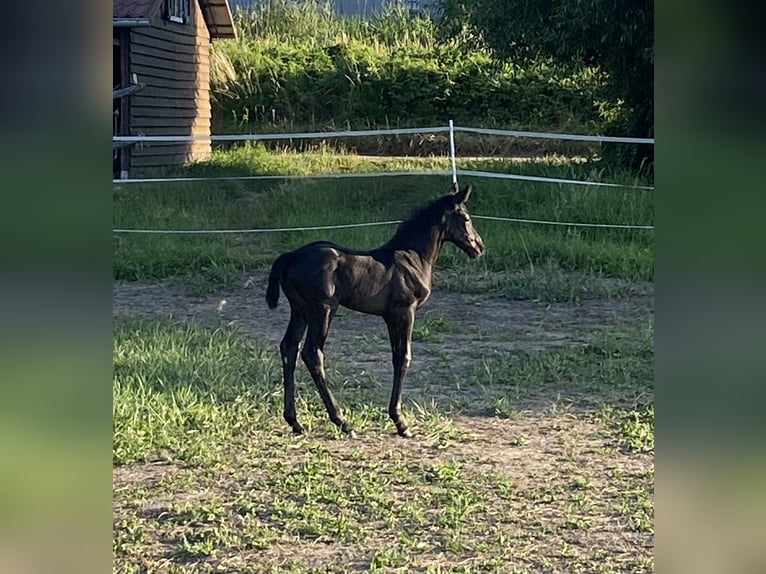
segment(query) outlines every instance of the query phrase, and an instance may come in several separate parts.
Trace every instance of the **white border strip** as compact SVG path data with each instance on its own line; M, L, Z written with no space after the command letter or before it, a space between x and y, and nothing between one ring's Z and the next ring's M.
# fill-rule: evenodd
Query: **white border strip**
M337 131L319 132L279 133L247 134L215 135L180 136L114 136L112 141L129 143L152 142L179 143L201 141L248 141L294 139L316 139L384 135L401 135L439 133L449 131L449 127L444 126L440 127L410 128L375 130Z
M611 224L584 223L551 221L511 218L476 215L472 215L473 218L478 219L520 223L537 224L564 226L585 227L606 228L633 229L638 229L653 230L655 226L633 225Z
M602 142L625 143L648 144L654 144L654 138L642 138L622 137L600 136L554 133L506 130L498 129L465 127L455 126L454 130L459 132L518 137L541 139L552 139L581 141Z
M607 183L544 177L540 176L531 176L512 174L508 174L458 169L457 173L461 175L466 175L475 177L479 177L530 181L591 186L627 188L641 190L647 190L651 191L655 188L646 186L638 186L626 184Z
M346 173L289 174L277 175L198 177L158 178L126 179L113 179L114 184L154 183L177 182L213 181L235 181L258 180L303 179L314 179L329 178L346 179L376 177L408 176L415 175L451 175L451 170L416 170L408 171L381 171Z

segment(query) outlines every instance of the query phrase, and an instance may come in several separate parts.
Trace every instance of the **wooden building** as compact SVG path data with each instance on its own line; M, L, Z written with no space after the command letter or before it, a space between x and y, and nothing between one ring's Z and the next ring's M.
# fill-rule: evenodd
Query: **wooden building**
M113 0L113 41L114 135L210 135L211 126L210 83L210 43L213 38L235 38L235 32L228 0ZM207 158L212 150L209 140L190 143L114 144L113 172L118 179L155 173L166 167Z

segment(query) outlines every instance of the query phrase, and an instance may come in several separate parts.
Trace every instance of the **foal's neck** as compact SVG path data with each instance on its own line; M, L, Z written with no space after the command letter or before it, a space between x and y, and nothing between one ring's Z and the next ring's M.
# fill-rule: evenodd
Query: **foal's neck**
M414 252L423 264L424 270L430 272L438 257L444 242L444 233L440 226L436 225L420 234L403 238L394 237L387 246L399 250L403 250Z

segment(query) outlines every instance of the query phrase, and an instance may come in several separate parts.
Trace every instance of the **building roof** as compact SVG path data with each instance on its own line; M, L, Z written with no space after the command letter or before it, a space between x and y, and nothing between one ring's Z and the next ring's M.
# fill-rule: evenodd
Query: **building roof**
M227 0L191 0L198 1L210 34L212 38L235 38L236 34L234 26L230 7ZM162 0L113 0L113 19L149 19L155 12Z
M228 0L199 0L200 6L212 38L236 38L236 32L234 27L231 9Z

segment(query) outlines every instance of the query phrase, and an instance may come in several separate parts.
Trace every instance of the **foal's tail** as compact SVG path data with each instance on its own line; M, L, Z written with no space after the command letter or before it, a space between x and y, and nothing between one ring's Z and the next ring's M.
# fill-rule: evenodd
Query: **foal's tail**
M288 261L289 252L279 256L275 261L272 266L268 281L268 285L266 295L266 301L269 308L273 309L277 307L280 291L280 280L284 269Z

